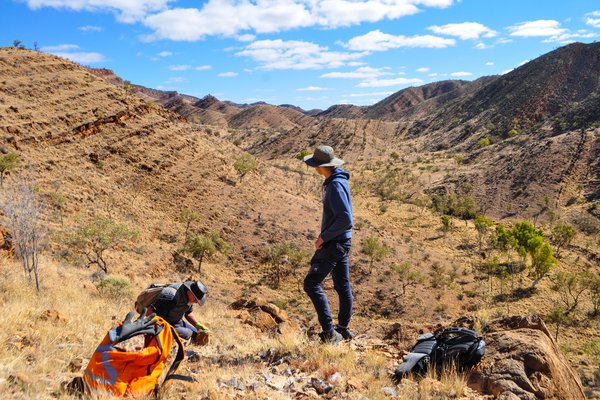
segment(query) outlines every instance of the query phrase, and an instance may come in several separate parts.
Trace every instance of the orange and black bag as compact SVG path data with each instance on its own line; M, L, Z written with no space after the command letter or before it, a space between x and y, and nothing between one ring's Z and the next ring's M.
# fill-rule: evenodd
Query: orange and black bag
M116 396L120 397L157 396L160 388L168 379L177 379L189 381L193 381L192 377L175 374L185 356L185 352L182 342L174 328L162 318L153 314L149 316L141 315L138 320L131 322L134 312L130 312L123 322L116 325L108 332L92 356L83 376L83 387L85 394L91 397ZM144 335L144 344L142 349L133 351L127 351L122 344L137 335ZM174 359L167 370L169 356L175 344L179 347Z

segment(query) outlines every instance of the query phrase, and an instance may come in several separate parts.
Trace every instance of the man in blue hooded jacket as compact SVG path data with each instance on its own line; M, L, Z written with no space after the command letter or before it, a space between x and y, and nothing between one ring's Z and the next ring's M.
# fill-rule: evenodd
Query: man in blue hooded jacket
M353 298L349 275L349 253L351 246L353 219L351 196L348 183L349 173L340 168L344 161L335 157L333 148L327 146L318 146L312 155L305 156L304 161L308 166L315 167L317 173L325 178L323 185L323 211L321 232L315 243L316 252L310 262L311 267L304 281L304 289L310 298L316 310L322 331L319 335L322 342L336 343L344 339L351 340L354 336L348 328L352 313ZM322 282L330 272L334 283L334 288L339 297L338 323L334 327L327 297L322 286Z

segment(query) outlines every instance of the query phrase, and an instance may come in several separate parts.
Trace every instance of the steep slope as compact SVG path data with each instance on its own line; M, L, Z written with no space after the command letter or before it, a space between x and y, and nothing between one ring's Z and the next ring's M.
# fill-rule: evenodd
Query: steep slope
M194 209L204 216L201 228L219 230L238 248L237 254L248 260L258 254L264 243L275 235L282 240L297 238L299 231L292 218L280 218L282 214L301 215L315 210L318 205L301 196L296 196L296 183L288 179L283 171L259 163L260 173L249 173L241 184L232 165L242 152L230 143L196 128L179 115L128 94L122 87L112 85L92 74L85 68L51 55L19 49L1 48L0 54L0 135L4 151L17 151L36 173L42 193L48 196L57 191L66 197L66 210L68 215L99 213L113 215L117 219L129 221L142 232L143 241L155 244L150 247L157 261L166 256L160 242L165 238L179 235L178 213L185 207ZM300 229L302 235L312 232L310 225ZM266 224L269 230L256 228Z
M418 87L413 87L402 90L367 108L365 113L365 117L375 119L397 120L408 114L413 110L423 108L423 103L429 100L429 105L428 109L435 109L464 94L473 83L466 81L457 81L446 81L436 82Z
M229 118L229 125L234 128L238 129L245 128L254 128L269 129L284 131L288 131L293 128L306 125L312 121L312 118L299 111L286 107L279 107L268 105L258 105L249 107Z
M537 58L510 72L490 81L478 90L460 99L445 109L439 110L423 118L413 125L408 133L412 136L430 135L430 148L454 146L464 144L471 145L484 135L499 140L508 137L509 130L529 131L546 123L551 124L562 119L573 108L580 102L585 102L592 96L596 96L600 88L600 43L585 44L575 43L563 47ZM553 132L562 134L569 126L558 124ZM588 117L587 126L592 121Z

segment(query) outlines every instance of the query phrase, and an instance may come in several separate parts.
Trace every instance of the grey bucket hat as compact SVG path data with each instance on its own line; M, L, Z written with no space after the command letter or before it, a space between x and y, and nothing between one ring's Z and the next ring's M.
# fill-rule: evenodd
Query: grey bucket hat
M188 281L184 282L184 286L188 288L192 293L196 299L199 305L203 305L206 300L207 289L205 285L200 281Z
M343 160L335 157L333 148L329 146L321 145L316 147L312 155L308 155L304 157L304 162L308 165L312 167L336 167L340 166L345 163Z

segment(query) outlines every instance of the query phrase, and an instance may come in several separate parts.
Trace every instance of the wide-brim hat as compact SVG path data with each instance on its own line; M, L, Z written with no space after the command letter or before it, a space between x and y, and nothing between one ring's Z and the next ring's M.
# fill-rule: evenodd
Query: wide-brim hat
M334 151L332 147L328 146L321 145L321 146L316 147L313 154L304 157L304 162L308 165L312 167L336 167L341 166L345 162L341 159L335 157Z
M184 286L190 290L197 301L198 305L203 305L206 300L206 295L208 291L206 286L200 281L188 281L184 283Z

